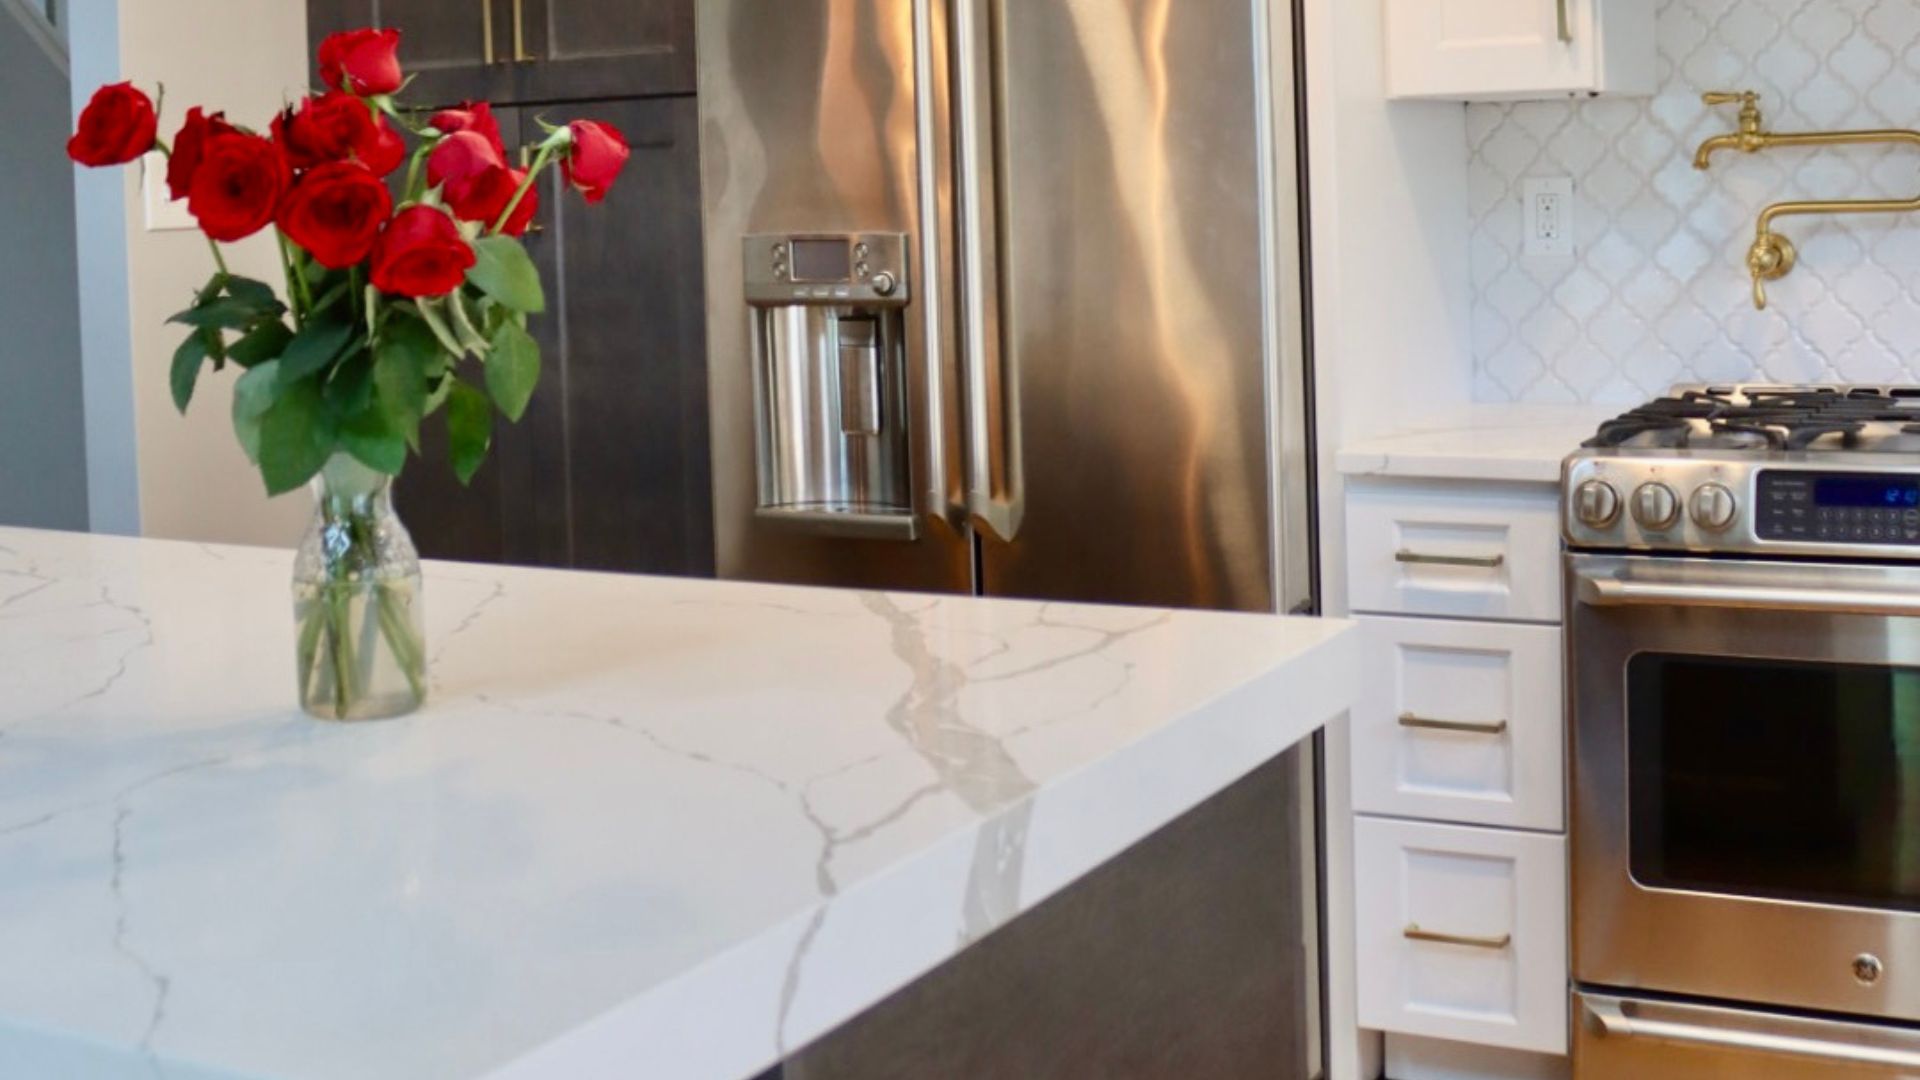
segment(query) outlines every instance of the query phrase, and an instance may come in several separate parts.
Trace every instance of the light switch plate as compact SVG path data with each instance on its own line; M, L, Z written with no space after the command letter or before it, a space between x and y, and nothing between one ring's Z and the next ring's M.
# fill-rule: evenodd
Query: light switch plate
M188 209L186 200L171 201L165 178L167 161L162 154L155 152L147 155L142 164L143 201L145 210L146 228L148 232L193 230L197 228L197 222Z
M1573 256L1573 183L1570 177L1554 178L1528 178L1523 181L1523 253L1528 256Z

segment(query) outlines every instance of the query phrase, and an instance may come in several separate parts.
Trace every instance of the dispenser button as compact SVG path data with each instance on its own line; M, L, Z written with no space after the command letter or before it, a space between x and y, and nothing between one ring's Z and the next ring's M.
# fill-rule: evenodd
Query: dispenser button
M873 275L870 283L873 291L878 295L883 297L892 295L897 287L897 282L894 276L885 270Z

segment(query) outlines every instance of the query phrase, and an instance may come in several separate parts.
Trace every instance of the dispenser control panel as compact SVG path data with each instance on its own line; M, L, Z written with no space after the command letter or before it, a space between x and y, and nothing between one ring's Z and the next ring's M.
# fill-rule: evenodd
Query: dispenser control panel
M900 233L864 233L842 234L807 233L801 234L755 234L744 238L745 299L754 306L821 305L872 307L898 307L908 303L908 236Z

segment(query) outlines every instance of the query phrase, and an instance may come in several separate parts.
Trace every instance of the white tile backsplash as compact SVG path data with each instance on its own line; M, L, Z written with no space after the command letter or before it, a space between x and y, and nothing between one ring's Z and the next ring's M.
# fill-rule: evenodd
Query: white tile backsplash
M1920 149L1868 147L1719 154L1706 174L1692 169L1691 154L1702 138L1734 129L1737 109L1701 105L1704 90L1759 90L1768 127L1780 131L1865 127L1920 127L1920 0L1662 0L1657 17L1661 88L1654 98L1469 105L1471 261L1478 400L1638 402L1676 382L1726 379L1920 381L1920 214L1789 217L1777 226L1800 250L1799 266L1786 278L1769 284L1770 308L1753 310L1744 260L1759 209L1780 199L1910 197L1920 190ZM1523 257L1521 187L1526 177L1574 177L1574 257Z

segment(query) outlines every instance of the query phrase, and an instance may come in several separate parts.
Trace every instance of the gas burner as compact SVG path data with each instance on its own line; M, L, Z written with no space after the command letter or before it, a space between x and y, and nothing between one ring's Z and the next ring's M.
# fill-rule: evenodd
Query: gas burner
M1920 387L1767 386L1704 386L1676 389L1672 396L1648 403L1602 425L1583 447L1593 449L1721 451L1920 452Z

